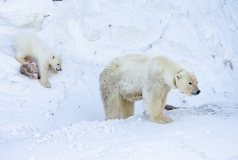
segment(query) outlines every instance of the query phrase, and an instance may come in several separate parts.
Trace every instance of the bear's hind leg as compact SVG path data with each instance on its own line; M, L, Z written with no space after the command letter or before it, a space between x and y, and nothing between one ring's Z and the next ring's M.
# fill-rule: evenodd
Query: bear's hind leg
M26 60L25 57L26 59L26 54L25 53L21 51L17 51L16 54L16 58L19 62L23 64Z
M109 94L108 97L104 98L106 97L103 98L104 106L105 120L112 119L120 119L121 117L122 106L121 105L121 98L122 98L119 94L117 95Z
M125 119L131 116L133 116L134 112L134 102L130 102L126 100L125 101L122 97L121 99L122 113L122 115L121 115L123 119Z

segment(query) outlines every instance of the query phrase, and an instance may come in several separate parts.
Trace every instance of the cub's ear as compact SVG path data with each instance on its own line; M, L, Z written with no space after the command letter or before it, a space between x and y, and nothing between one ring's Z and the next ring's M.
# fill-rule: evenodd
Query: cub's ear
M180 74L176 74L175 77L175 79L180 79L181 78Z
M54 57L53 55L52 59L56 58Z

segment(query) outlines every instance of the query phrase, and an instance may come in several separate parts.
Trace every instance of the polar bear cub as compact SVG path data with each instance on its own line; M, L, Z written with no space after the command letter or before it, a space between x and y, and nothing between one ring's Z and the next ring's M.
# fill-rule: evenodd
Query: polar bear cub
M189 96L198 95L200 92L197 85L197 79L193 72L188 71L178 64L167 57L161 56L149 57L144 55L138 54L128 54L121 56L114 59L104 68L100 75L100 87L101 97L104 105L105 119L126 118L132 116L134 111L134 102L142 99L145 112L149 115L151 121L163 124L166 123L172 122L172 119L163 115L163 110L166 103L167 95L171 88L178 89L183 93Z
M16 58L19 62L23 64L25 62L25 58L27 57L31 58L36 59L40 74L40 81L41 85L47 88L51 87L47 74L48 69L50 69L55 73L62 70L61 68L62 64L62 60L61 55L56 54L53 50L49 47L38 37L35 34L27 32L22 32L15 35L14 38L13 44L16 50Z

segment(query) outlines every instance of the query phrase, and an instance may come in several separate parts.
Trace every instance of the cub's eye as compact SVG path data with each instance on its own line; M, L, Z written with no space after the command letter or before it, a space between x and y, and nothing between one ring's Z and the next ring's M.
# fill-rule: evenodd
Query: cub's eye
M189 81L189 85L192 85L191 81L190 83Z
M195 83L198 84L198 82Z
M59 65L58 63L57 65Z

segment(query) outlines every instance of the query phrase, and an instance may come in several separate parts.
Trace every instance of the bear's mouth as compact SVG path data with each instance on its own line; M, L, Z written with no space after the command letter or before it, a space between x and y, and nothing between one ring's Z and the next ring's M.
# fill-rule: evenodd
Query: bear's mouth
M57 69L56 67L56 71L62 71L62 69Z

